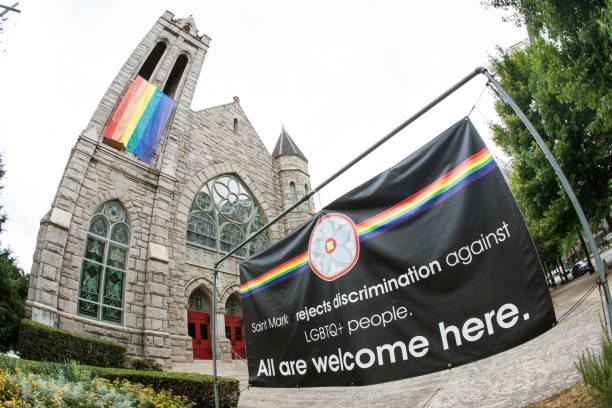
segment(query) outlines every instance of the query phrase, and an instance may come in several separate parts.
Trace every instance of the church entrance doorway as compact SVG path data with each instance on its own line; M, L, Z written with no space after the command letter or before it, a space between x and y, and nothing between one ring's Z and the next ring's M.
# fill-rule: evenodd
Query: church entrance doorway
M210 331L210 314L192 311L188 311L188 328L189 336L192 338L193 354L194 359L212 359L212 353Z
M246 352L244 338L243 319L239 316L233 316L225 315L225 334L227 339L230 340L232 352L232 359L241 358L246 358Z
M242 310L240 298L237 294L233 294L228 299L225 306L225 336L231 342L232 355L232 359L241 358L246 358L246 353L243 323Z
M212 359L211 335L210 328L210 312L211 304L209 296L201 289L197 289L189 296L188 311L188 335L192 338L193 356L194 359Z

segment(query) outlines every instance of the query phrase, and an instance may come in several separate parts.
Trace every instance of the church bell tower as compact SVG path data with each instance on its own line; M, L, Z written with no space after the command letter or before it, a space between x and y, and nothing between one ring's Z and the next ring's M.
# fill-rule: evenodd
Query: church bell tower
M155 23L130 55L113 80L72 150L50 209L41 221L32 267L26 315L37 322L87 336L108 338L128 345L128 354L150 357L169 362L172 341L168 324L168 306L172 249L168 233L175 191L181 187L177 177L180 142L188 130L190 105L210 41L209 37L199 34L193 17L177 18L167 10Z

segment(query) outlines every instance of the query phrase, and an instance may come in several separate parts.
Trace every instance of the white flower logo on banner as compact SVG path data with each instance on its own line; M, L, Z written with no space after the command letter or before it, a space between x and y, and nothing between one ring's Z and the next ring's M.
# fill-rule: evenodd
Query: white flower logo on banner
M325 280L331 281L347 273L355 264L359 255L359 241L356 227L351 219L342 214L336 213L332 213L326 215L319 220L311 235L309 249L309 260L312 270L320 277Z

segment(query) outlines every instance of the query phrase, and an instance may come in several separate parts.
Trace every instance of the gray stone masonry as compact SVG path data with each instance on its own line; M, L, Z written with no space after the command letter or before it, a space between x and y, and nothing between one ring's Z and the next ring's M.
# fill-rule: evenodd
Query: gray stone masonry
M169 368L173 362L193 362L192 340L187 334L187 312L189 295L197 289L203 289L212 298L212 267L220 255L214 251L185 242L189 210L196 194L208 180L222 174L232 174L243 182L261 209L266 220L270 220L288 206L289 181L294 181L299 198L310 183L306 162L296 157L281 157L273 159L244 113L237 97L230 103L195 112L189 109L210 42L207 36L198 34L193 18L175 19L173 13L165 12L139 43L111 83L94 112L84 132L77 138L49 212L41 222L33 262L26 312L33 320L78 334L116 341L127 346L128 354L155 358ZM78 300L86 238L90 222L97 208L111 200L117 200L123 205L130 222L130 242L124 281L122 325L117 325L95 320L78 313ZM103 129L152 50L161 41L167 46L148 80L162 90L178 57L185 54L188 61L175 91L170 95L177 103L150 164L143 163L133 155L103 143ZM216 309L218 350L222 359L231 359L230 344L224 333L225 304L230 296L239 292L238 258L231 258L219 266ZM278 223L269 230L270 238L276 241L304 220L315 209L311 199L284 223Z
M287 208L293 204L290 188L291 183L295 184L297 200L301 199L306 193L306 188L311 188L307 162L302 159L298 156L281 156L275 159L278 168L283 204L283 208ZM284 220L286 231L292 231L314 213L314 207L313 200L311 197L307 202L302 204L292 212L288 214Z

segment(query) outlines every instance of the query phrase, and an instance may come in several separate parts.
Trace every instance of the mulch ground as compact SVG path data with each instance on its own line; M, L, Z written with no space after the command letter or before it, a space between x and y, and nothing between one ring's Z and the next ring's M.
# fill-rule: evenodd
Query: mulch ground
M581 381L574 384L568 388L541 401L524 406L523 408L604 408L604 406L596 403L590 395L589 395L583 382Z

